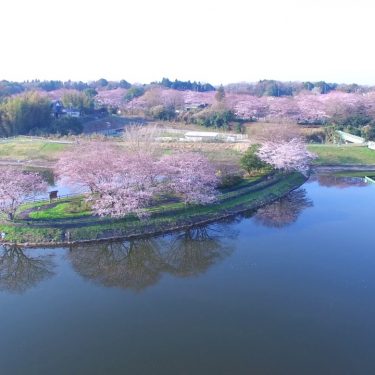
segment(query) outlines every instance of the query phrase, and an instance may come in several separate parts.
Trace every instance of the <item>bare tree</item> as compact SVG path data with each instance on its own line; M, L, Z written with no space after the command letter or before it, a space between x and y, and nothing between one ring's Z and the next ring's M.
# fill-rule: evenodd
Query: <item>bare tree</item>
M133 153L139 155L152 154L157 154L160 148L160 144L157 139L160 133L160 129L154 125L151 126L133 125L126 128L123 136L125 143L127 149Z

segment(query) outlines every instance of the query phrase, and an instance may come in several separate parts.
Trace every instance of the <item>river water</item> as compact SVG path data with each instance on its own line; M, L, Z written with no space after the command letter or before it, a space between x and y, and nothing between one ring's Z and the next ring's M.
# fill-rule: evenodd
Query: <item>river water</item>
M321 176L310 181L287 198L245 216L187 232L134 242L99 244L72 248L22 250L16 247L0 249L0 374L175 374L375 374L375 250L374 241L375 185L367 185L358 179L345 179Z

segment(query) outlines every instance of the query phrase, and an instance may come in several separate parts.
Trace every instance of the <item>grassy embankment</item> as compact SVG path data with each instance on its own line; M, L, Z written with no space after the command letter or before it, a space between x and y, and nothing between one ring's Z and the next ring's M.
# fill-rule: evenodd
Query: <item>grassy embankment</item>
M375 150L372 150L364 146L346 145L319 144L309 145L308 148L311 152L315 153L318 157L314 162L315 165L336 165L340 166L351 165L375 165Z
M176 202L161 204L149 209L150 216L144 221L132 215L120 220L102 219L91 216L89 211L71 212L69 208L72 202L66 200L61 202L55 207L48 207L34 212L34 220L17 220L14 224L4 221L0 223L0 231L6 232L6 240L10 242L27 243L57 243L66 241L67 231L71 241L93 240L98 239L120 237L130 237L156 234L185 228L193 225L197 225L220 219L247 210L251 210L276 199L284 195L304 182L304 177L296 173L286 175L278 175L270 179L266 179L261 181L244 183L234 189L225 190L221 193L218 203L205 206L186 206L182 203ZM31 208L30 204L22 209ZM79 198L75 204L79 204Z

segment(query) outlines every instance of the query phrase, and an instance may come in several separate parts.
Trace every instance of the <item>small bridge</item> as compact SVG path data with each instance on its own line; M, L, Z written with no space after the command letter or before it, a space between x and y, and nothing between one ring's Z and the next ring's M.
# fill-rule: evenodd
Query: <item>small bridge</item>
M365 176L365 180L366 182L375 184L375 176Z
M345 132L341 131L337 131L343 141L356 144L366 144L366 140L364 138Z

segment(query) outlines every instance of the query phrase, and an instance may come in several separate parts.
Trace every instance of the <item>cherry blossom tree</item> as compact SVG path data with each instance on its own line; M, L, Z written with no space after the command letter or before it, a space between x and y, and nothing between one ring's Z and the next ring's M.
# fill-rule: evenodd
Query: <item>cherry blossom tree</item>
M60 158L56 167L56 172L59 178L66 183L78 186L93 193L99 191L99 186L112 180L113 173L120 169L119 160L120 153L119 149L106 142L89 142L81 144L77 144L70 150L64 153Z
M182 153L173 155L164 156L160 161L154 156L145 154L141 157L136 154L125 154L122 158L122 169L113 174L110 181L105 181L97 187L99 194L92 196L94 212L100 216L122 217L133 212L140 217L145 217L149 214L146 209L152 202L157 194L171 192L179 196L186 203L203 204L212 203L216 198L216 188L218 181L215 170L204 156L192 153Z
M124 104L124 98L128 90L123 88L116 88L118 89L108 90L100 90L97 95L96 100L101 104L114 107L119 107Z
M77 146L62 156L57 165L57 172L61 179L73 184L81 186L91 192L88 198L96 215L119 218L131 213L136 213L139 217L147 216L147 210L157 194L171 192L181 197L185 203L207 204L214 201L216 196L216 188L218 181L215 170L204 156L195 153L170 155L159 158L155 143L155 129L134 128L125 133L125 148L119 149L105 142L93 142Z
M117 169L112 174L109 180L107 178L97 185L97 193L90 198L93 200L93 209L96 214L100 216L122 217L131 213L135 213L140 217L147 216L147 211L144 210L151 202L153 198L160 188L160 179L158 179L159 172L156 160L151 156L146 154L142 156L135 154L123 154L118 162Z
M217 192L216 188L218 184L219 180L215 170L206 157L197 153L178 153L164 156L161 161L162 168L166 177L169 189L176 194L182 197L184 203L203 204L213 203L216 200Z
M91 142L81 145L77 145L71 150L62 155L57 164L57 175L64 181L87 190L92 194L87 198L92 204L94 213L101 216L121 217L134 211L141 217L143 208L148 205L154 194L157 186L156 179L157 174L156 161L150 153L140 151L140 143L132 132L133 137L126 150L122 150L106 142Z
M267 141L262 144L257 153L258 157L266 163L277 169L287 171L293 171L293 170L305 173L309 170L310 163L316 156L308 151L305 144L301 138L293 138L289 140L273 141Z
M20 205L28 199L38 194L46 191L48 186L38 173L26 172L13 167L6 167L1 169L0 190L0 213L6 214L9 220L14 220L15 214Z

